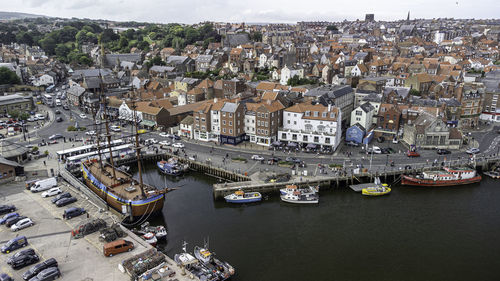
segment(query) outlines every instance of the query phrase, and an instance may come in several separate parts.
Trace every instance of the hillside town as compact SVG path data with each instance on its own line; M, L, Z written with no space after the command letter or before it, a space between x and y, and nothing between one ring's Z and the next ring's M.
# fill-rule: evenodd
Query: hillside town
M78 46L92 61L87 67L77 64L66 64L45 53L41 47L15 43L2 44L0 55L1 66L13 70L24 84L45 88L67 82L65 93L70 104L89 114L97 112L100 92L104 90L108 100L108 112L111 118L131 122L131 100L138 101L137 110L141 126L147 129L177 132L181 135L195 140L237 145L245 141L268 147L280 143L295 143L301 147L318 148L325 152L334 152L342 141L364 144L370 143L372 139L401 141L411 146L461 149L464 133L485 124L500 122L500 106L497 102L500 92L499 21L454 19L412 20L409 13L407 19L393 22L377 22L368 14L365 21L346 22L299 22L295 25L281 24L258 25L210 23L221 40L205 44L197 41L182 48L163 47L153 41L144 51L136 47L122 53L116 53L99 44L84 42ZM117 23L104 24L118 36L130 29ZM38 29L49 28L39 24Z

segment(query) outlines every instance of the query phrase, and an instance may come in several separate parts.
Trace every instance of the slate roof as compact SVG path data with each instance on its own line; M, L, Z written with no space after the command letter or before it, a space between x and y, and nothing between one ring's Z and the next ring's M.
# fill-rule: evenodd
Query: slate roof
M228 112L235 112L237 109L238 108L238 104L230 102L226 102L222 108L221 111Z
M330 99L335 99L345 95L353 92L353 89L348 85L341 85L337 86L333 85L325 85L309 90L306 94L305 92L304 96L310 96L317 97L324 96Z
M361 109L367 113L374 110L375 108L368 102L366 102L358 107L362 108Z
M125 61L136 63L137 63L141 62L142 58L141 59L141 54L137 53L130 53L126 54L106 54L105 57L107 65L111 66L112 67L116 66L118 62Z

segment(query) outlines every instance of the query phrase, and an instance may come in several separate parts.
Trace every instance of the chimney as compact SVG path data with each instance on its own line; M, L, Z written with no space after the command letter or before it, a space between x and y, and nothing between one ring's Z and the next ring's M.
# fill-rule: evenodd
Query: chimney
M332 107L330 103L328 105L328 112L331 112Z
M214 104L218 102L218 98L214 98Z
M266 100L267 104L270 105L271 105L272 101L273 100L268 100L270 99Z

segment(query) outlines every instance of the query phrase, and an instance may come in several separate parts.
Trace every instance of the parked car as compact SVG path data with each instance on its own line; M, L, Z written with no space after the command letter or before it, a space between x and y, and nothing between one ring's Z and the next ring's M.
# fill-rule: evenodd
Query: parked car
M32 281L45 281L54 280L60 277L61 275L60 271L59 271L58 267L50 267L48 268L43 270L34 277L29 280Z
M49 146L50 145L53 144L57 144L58 142L58 141L54 139L55 140L52 140L48 141Z
M14 212L16 209L17 208L13 205L0 205L0 215L2 215L8 213Z
M53 134L55 135L51 135L49 138L49 140L55 140L59 139L64 138L62 134Z
M128 251L134 250L134 246L133 242L121 239L120 239L103 245L103 252L104 256L110 257L116 254L122 253Z
M77 201L78 200L74 197L70 197L68 198L63 198L57 201L56 201L55 205L58 207L60 207L68 205Z
M174 143L172 146L176 148L184 148L185 147L184 144L180 143Z
M10 218L6 221L5 226L9 228L13 225L17 223L19 221L28 217L24 216L16 216L11 218Z
M472 154L470 155L475 154L476 154L480 153L480 149L476 148L471 148L467 150L466 151L467 154Z
M89 131L88 131L84 134L91 136L97 135L95 134L97 133L93 130Z
M56 259L54 258L50 258L40 263L35 265L25 272L21 277L25 280L29 280L34 277L42 271L48 268L53 267L58 267L58 263Z
M167 132L166 137L171 138L172 138L173 140L174 136L173 134L168 134Z
M59 116L59 117L56 118L56 122L63 122L63 118Z
M86 119L88 117L84 114L81 114L78 116L82 119Z
M271 165L275 163L279 163L277 162L281 161L281 159L277 157L271 157L267 160L267 164Z
M286 159L284 159L288 162L291 162L299 164L302 162L300 159L293 157L286 157Z
M437 154L441 155L446 154L451 154L451 151L450 151L446 149L438 149L437 152Z
M63 198L68 198L73 196L68 192L67 192L60 194L55 197L50 201L54 204L59 200Z
M63 109L65 110L69 110L69 106L65 105L63 105Z
M72 207L67 209L66 209L63 214L63 218L66 219L70 219L74 217L79 216L85 213L86 212L84 208Z
M164 138L169 137L169 134L164 132L163 132L162 132L158 135L161 137L166 137Z
M382 152L381 148L376 146L371 146L373 147L368 147L367 152L367 154L373 153L376 154L382 154Z
M0 273L0 281L14 281L14 279L7 274L5 273Z
M21 255L16 258L13 259L9 265L14 269L19 269L33 264L38 262L39 260L38 254L34 253L32 254Z
M11 230L15 232L34 225L34 223L30 218L26 218L24 219L18 221L18 222L11 226Z
M181 137L177 135L174 135L173 138L175 140L181 140Z
M119 126L113 125L114 126L110 126L110 130L114 132L120 132L121 130Z
M164 140L165 141L160 141L159 144L165 146L169 146L172 144L168 141Z
M61 114L61 111L59 110L55 110L55 114L58 114L56 115Z
M59 187L55 187L53 188L52 188L42 193L42 195L41 195L43 198L48 197L54 196L62 193L62 191Z
M33 248L29 248L29 249L22 250L13 255L7 259L7 264L9 264L9 265L13 263L13 261L21 256L26 255L34 255L36 254L34 249Z
M10 240L5 244L1 247L0 251L3 253L9 253L17 249L24 247L28 245L28 241L26 237L24 236L18 236Z
M348 146L357 147L359 146L359 144L353 141L348 141L350 142L346 142L347 147Z
M408 151L407 153L407 157L420 157L420 154L418 152L412 151Z
M15 217L18 217L19 215L18 213L14 212L12 213L11 213L4 215L4 217L0 219L0 224L2 224L2 225L6 223L8 219Z
M137 131L139 133L137 134L142 134L147 133L147 130L143 129L141 129Z
M264 159L265 158L259 155L252 155L251 159L254 160L259 161L263 161Z
M157 144L158 142L156 139L152 138L148 139L146 139L145 142L146 146L147 145Z

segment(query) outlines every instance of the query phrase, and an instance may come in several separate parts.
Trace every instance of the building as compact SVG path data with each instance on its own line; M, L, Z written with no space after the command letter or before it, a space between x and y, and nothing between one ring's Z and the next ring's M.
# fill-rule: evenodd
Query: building
M279 141L299 143L303 146L310 144L324 148L329 148L335 151L341 140L342 131L341 127L342 113L339 108L331 105L325 107L324 104L307 101L287 108L283 111L283 127L279 129L278 134Z
M11 94L13 95L0 96L0 113L5 114L6 114L13 111L23 112L30 111L34 108L34 104L33 99L31 96L22 96L18 94Z
M16 162L8 160L4 157L0 157L0 183L4 183L9 182L15 180L15 177L19 175L23 175L24 173L24 167Z
M241 103L225 102L223 106L220 111L220 129L221 127L220 136L220 143L224 144L226 143L235 145L241 143L244 139L245 132L244 127L245 106Z
M333 85L324 85L310 90L304 94L304 99L311 101L315 100L323 104L324 106L333 105L337 107L341 110L342 122L346 123L351 113L354 108L354 91L350 86L346 85L341 85L337 86Z
M25 147L14 142L11 142L6 140L2 140L0 143L0 155L1 157L6 159L7 160L16 162L21 164L22 163L28 160L28 155L29 149Z
M495 122L500 122L500 102L498 101L500 96L500 70L497 70L486 73L485 78L481 80L485 86L485 91L483 99L482 113L480 117L483 120Z
M283 104L279 101L266 100L258 103L246 103L245 122L245 129L246 137L250 142L265 146L270 146L273 142L277 140L277 135L279 127L282 125L282 112L284 108Z
M359 124L364 128L369 130L370 129L372 125L373 117L375 114L375 107L374 107L368 102L366 102L354 109L351 113L351 120L350 125L352 126L356 124Z
M140 124L141 126L146 127L152 129L160 126L164 128L170 127L169 112L166 108L160 107L151 106L149 102L138 102L137 105L136 111L141 114L142 118Z
M403 140L407 145L415 145L419 148L428 148L432 149L436 148L453 149L459 149L462 144L462 135L457 128L449 128L442 119L434 116L424 111L420 111L416 120L410 124L406 124L404 127Z
M364 127L358 123L357 123L353 125L346 130L346 142L354 142L360 144L363 142L363 139L366 134L366 131Z
M479 125L479 118L483 110L482 103L483 96L485 93L485 86L481 83L471 83L465 83L463 87L460 101L461 105L462 113L460 117L459 127L471 128L475 127Z
M289 67L286 65L281 69L280 84L283 85L287 85L289 79L294 77L296 76L299 78L304 78L304 69L302 68L293 67Z
M182 136L186 137L190 139L193 139L193 128L194 120L193 116L186 116L180 123L180 127L179 132L180 136Z
M220 110L224 105L224 101L220 101L217 99L211 99L213 100L208 100L200 104L193 112L193 136L194 140L207 141L219 142L220 126Z
M371 22L375 21L374 16L374 14L366 14L365 16L365 20L366 22L370 22L371 20Z

